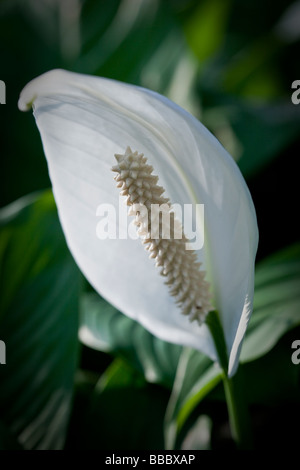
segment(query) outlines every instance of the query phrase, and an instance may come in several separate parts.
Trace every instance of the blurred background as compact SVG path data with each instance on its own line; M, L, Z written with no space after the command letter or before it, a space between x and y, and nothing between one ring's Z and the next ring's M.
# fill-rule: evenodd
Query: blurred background
M257 433L257 445L263 447L276 441L274 422L291 430L279 439L283 446L297 441L290 415L299 416L299 368L290 361L292 340L299 338L299 197L300 105L291 103L292 83L300 78L300 2L291 0L111 0L0 0L0 79L6 83L6 104L0 106L1 152L0 207L20 201L3 212L1 239L1 287L0 338L7 343L7 365L0 365L0 448L54 448L139 449L164 448L166 436L179 448L197 448L230 446L224 398L215 378L206 397L185 409L196 381L191 379L183 401L172 390L177 366L182 350L159 341L117 312L92 292L78 272L66 248L57 217L39 134L31 113L21 113L17 107L19 93L29 80L55 67L112 78L152 89L168 97L189 111L205 124L236 160L249 186L257 211L260 239L258 255L258 290L270 286L257 299L257 309L261 314L250 333L255 336L258 352L247 357L248 386ZM81 326L92 329L98 340L95 350L77 340L79 310ZM197 357L193 374L206 373L211 365L208 360ZM259 394L252 383L259 378L262 383ZM280 302L270 309L270 296ZM284 307L287 299L294 301L289 310ZM180 421L180 432L171 438ZM271 311L278 312L278 317L270 319ZM270 372L267 385L264 373L266 369Z

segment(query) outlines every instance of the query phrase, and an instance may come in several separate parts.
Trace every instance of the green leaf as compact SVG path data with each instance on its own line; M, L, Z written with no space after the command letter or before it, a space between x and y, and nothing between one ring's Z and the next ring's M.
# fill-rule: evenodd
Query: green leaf
M294 59L298 45L293 46L289 40L285 41L279 34L280 15L284 18L289 8L288 2L282 3L270 12L263 13L262 6L259 2L239 2L212 0L214 1L191 2L191 7L184 24L185 33L190 46L199 60L198 73L198 88L203 109L200 118L203 122L216 136L237 162L244 176L249 178L268 166L293 143L297 142L300 126L300 108L291 102L291 83L295 80Z
M293 350L291 346L294 339L299 336L299 327L297 332L291 331L284 335L275 346L269 352L255 360L242 364L245 381L245 387L248 402L254 404L262 404L269 407L272 406L276 407L283 403L299 403L299 367L292 363L291 357Z
M203 112L203 122L214 134L235 159L245 178L249 178L268 166L286 148L298 138L300 126L300 109L287 99L282 99L272 103L249 103L244 99L237 97L227 96L215 90L211 95L209 106Z
M82 33L82 51L75 66L76 70L117 79L122 81L151 87L149 80L152 84L154 90L162 92L172 77L177 59L182 55L183 48L187 54L182 32L173 17L172 10L164 2L158 1L154 8L151 2L141 2L139 6L119 0L114 0L105 4L91 0L86 0L81 13Z
M165 342L157 338L147 331L138 323L122 314L98 295L94 293L86 293L81 300L80 333L79 333L81 341L86 345L98 350L111 353L115 355L119 355L125 358L138 370L143 373L148 381L163 384L171 388L175 376L177 365L182 347Z
M73 70L112 78L145 87L161 93L168 97L191 112L200 115L199 102L196 92L195 80L198 68L197 61L186 43L183 32L175 18L173 8L169 6L163 1L158 1L155 6L150 2L141 2L139 6L120 0L115 0L104 4L88 0L83 5L81 15L82 51L74 65Z
M187 20L184 25L184 29L187 41L193 51L197 57L200 63L202 63L214 55L221 45L224 39L225 27L228 20L228 12L230 4L230 1L226 0L205 0L197 4L193 13Z
M24 198L2 210L0 217L1 232L0 243L1 289L0 312L0 335L6 346L6 365L0 365L1 386L0 391L0 410L1 418L10 435L25 449L62 449L69 414L73 387L73 378L77 360L78 346L78 310L79 272L66 246L51 192L46 192L41 195Z
M167 450L176 448L176 440L178 435L186 421L196 407L205 397L220 381L222 377L222 370L212 362L209 358L197 351L186 348L183 351L178 366L176 377L173 388L166 415L165 428L165 438Z
M300 244L296 244L276 254L261 262L257 267L255 281L254 310L246 334L241 355L241 362L249 362L267 353L287 331L300 324L300 319L299 315L300 307Z
M248 178L260 170L268 164L275 158L289 145L296 140L299 134L300 124L300 110L288 100L281 100L276 103L268 105L244 105L241 103L239 110L232 118L231 122L233 130L242 148L242 152L240 157L237 162L243 174Z
M67 449L93 450L158 449L163 449L163 420L169 394L164 388L146 382L143 376L123 360L116 359L100 378L96 385L91 389L90 383L86 383L84 405L82 399L82 391L80 403L75 400L74 412L76 413L77 405L85 409L83 414L77 413L77 418L75 415L70 427L72 436L68 441Z

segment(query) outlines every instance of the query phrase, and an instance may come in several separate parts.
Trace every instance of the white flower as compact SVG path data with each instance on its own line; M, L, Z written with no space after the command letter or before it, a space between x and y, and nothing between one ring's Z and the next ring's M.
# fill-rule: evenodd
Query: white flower
M125 314L138 321L154 334L164 340L196 348L216 360L217 354L208 328L204 323L200 326L183 315L153 263L149 260L141 243L131 239L99 240L96 235L96 210L100 203L119 206L119 195L110 169L114 164L114 154L122 154L127 146L145 154L151 163L171 203L184 204L204 204L205 243L202 249L197 251L198 261L202 263L210 286L213 306L219 311L229 355L229 375L233 374L237 366L242 342L252 309L254 278L254 264L258 238L255 210L245 181L232 158L202 124L191 115L164 97L145 89L107 79L77 74L61 70L53 70L33 80L22 91L19 102L19 109L28 110L33 105L35 118L40 131L61 222L70 250L83 273L98 292ZM119 223L113 218L112 223Z

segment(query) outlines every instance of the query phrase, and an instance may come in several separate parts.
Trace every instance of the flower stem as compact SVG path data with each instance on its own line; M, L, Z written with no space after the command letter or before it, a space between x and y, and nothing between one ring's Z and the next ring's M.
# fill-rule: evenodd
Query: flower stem
M231 431L234 440L238 449L252 449L252 437L249 411L245 401L245 395L243 390L242 371L240 370L232 377L228 377L228 355L223 330L217 311L212 311L207 315L206 322L212 335L216 348L220 364L223 370L223 381Z

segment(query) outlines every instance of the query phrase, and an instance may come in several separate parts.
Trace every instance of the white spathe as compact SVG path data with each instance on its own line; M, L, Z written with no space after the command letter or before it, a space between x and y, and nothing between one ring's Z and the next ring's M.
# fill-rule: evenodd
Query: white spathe
M229 376L235 372L239 358L241 345L252 310L254 279L254 265L258 239L258 234L255 210L246 183L233 159L205 127L190 114L166 98L149 90L107 79L59 70L53 70L31 81L21 93L19 104L20 110L29 110L33 105L35 120L40 131L61 222L69 248L83 273L96 290L123 313L136 320L161 339L195 348L216 359L216 351L206 324L200 327L183 316L170 295L167 287L140 242L132 239L98 240L96 233L97 220L96 211L100 203L112 204L118 209L120 193L116 189L111 170L115 153L123 153L128 145L147 157L172 203L187 204L204 204L205 243L198 256L207 272L207 278L211 285L214 306L219 311L224 330L229 357Z

